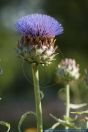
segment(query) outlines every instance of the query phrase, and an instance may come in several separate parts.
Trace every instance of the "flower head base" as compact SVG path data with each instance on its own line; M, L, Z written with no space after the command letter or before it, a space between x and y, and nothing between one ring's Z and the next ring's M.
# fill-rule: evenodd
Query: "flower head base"
M42 43L41 39L37 44L37 42L37 40L35 45L34 43L36 42L34 41L35 37L34 39L32 38L34 40L29 40L28 38L29 44L27 41L26 43L27 37L23 37L19 43L18 44L18 49L17 47L18 55L24 59L25 60L31 63L35 63L39 64L46 65L50 64L54 59L54 58L56 55L55 50L56 52L57 47L55 45L54 47L55 40L51 39L49 43L50 44L47 44L48 42L47 38L46 40L45 38L45 43ZM37 37L36 40L38 39Z
M55 45L55 36L61 34L63 32L63 28L60 23L59 23L53 18L49 16L40 14L32 14L34 15L25 16L21 18L18 20L16 25L17 29L18 32L22 33L22 35L21 39L18 44L18 54L25 60L32 63L44 64L47 65L51 63L53 61L56 54L55 52L57 48Z
M62 60L58 66L57 73L57 75L60 80L69 81L78 79L80 75L79 70L79 65L75 63L77 62L75 60L70 58L71 59L66 58L65 60Z

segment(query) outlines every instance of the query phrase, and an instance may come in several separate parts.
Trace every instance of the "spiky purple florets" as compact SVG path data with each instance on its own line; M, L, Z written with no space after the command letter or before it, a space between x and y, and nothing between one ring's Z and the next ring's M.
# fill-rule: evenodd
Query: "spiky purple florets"
M57 35L62 34L63 30L63 28L61 24L52 17L42 14L31 14L33 15L28 15L21 18L17 21L16 25L17 31L25 35L40 36L48 36L52 37Z

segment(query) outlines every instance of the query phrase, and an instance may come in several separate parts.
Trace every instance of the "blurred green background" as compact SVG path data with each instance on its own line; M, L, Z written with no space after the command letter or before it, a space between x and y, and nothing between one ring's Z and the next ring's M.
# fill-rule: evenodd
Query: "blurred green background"
M0 120L5 120L11 123L12 129L11 127L11 131L16 132L17 130L17 125L21 115L26 111L35 110L34 101L33 85L32 78L31 69L31 65L28 64L19 59L16 52L16 48L19 38L20 40L20 35L16 32L15 25L16 22L19 17L29 14L36 13L44 13L50 15L54 17L61 22L64 28L64 33L61 35L57 37L57 39L56 43L59 47L59 54L56 61L50 66L47 68L39 67L40 75L40 84L41 88L45 95L43 101L42 100L43 105L44 125L46 128L53 124L54 122L48 114L50 113L54 113L59 116L62 117L62 115L65 111L63 102L58 96L58 92L62 87L62 85L57 84L55 81L55 73L57 65L59 62L61 58L69 57L71 58L75 58L78 64L79 63L80 64L80 68L82 73L85 68L88 68L88 0L32 0L24 0L26 1L20 0L12 0L14 1L8 0L0 0L0 60L0 67L2 68L3 72L3 73L0 77L0 96L2 99L0 103ZM73 102L80 102L87 101L88 99L88 89L86 88L81 84L73 90L74 94L73 98ZM35 127L35 123L34 119L31 118L31 122L29 119L25 121L22 127L24 129L28 127Z

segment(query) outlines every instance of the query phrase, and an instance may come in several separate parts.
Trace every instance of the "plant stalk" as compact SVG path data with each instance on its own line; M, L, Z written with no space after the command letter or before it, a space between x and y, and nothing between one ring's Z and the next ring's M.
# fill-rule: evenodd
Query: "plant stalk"
M86 129L88 129L88 121L86 121Z
M70 87L68 83L66 86L66 111L67 123L70 115ZM68 130L70 128L67 126L64 128Z
M41 99L40 94L39 81L39 77L38 66L35 62L35 64L32 64L32 71L33 77L34 89L35 99L36 111L37 125L37 132L43 132L43 125L42 116L42 112Z

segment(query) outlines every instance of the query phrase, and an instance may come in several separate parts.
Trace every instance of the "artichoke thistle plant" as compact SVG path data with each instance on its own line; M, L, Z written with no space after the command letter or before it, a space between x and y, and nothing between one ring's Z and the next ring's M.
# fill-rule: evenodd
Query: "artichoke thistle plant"
M56 51L57 47L55 44L55 36L63 33L63 28L61 24L56 20L54 18L47 15L41 14L31 14L33 15L24 16L17 21L16 25L17 31L21 33L22 36L21 37L18 43L17 48L17 52L18 54L21 58L29 63L32 63L32 70L34 86L35 101L36 109L36 114L35 112L37 123L37 131L39 132L43 132L43 127L42 110L40 94L39 79L38 65L40 64L44 66L46 66L53 62L54 58L56 55ZM21 122L21 120L19 124L19 127L20 126ZM19 128L19 132L20 131L20 127Z

